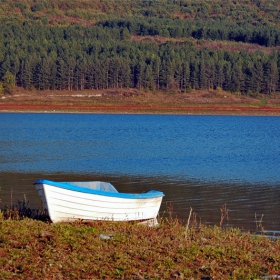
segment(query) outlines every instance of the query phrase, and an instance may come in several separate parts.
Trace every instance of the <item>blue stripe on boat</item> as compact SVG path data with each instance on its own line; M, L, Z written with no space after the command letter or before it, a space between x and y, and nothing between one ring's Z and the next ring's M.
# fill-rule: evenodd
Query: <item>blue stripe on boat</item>
M40 179L36 181L35 180L34 185L39 184L45 184L65 189L78 192L106 196L117 197L121 198L138 199L146 199L150 198L163 197L164 195L162 192L154 190L148 191L150 192L136 194L124 193L119 193L97 190L77 186L68 184L65 182L59 182L51 181L43 179Z

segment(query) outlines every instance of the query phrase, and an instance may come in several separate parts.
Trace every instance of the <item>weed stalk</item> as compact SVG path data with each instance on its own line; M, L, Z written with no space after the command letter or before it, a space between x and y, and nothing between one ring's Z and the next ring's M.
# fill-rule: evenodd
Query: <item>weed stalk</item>
M222 227L224 219L225 219L226 217L227 221L229 221L228 210L226 204L226 202L221 208L220 210L221 212L220 227Z
M187 237L188 231L189 229L190 221L192 213L192 208L190 208L189 216L188 219L187 224L185 230L185 235L184 233L186 239Z

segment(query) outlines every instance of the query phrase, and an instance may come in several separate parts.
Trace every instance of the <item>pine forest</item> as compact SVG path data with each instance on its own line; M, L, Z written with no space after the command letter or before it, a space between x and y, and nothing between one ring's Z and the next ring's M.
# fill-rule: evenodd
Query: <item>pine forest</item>
M30 90L74 90L120 88L132 88L153 90L174 91L183 93L191 90L220 89L230 92L244 95L269 94L280 92L280 57L279 53L280 39L280 0L146 0L23 0L0 0L0 91L9 92L11 84Z

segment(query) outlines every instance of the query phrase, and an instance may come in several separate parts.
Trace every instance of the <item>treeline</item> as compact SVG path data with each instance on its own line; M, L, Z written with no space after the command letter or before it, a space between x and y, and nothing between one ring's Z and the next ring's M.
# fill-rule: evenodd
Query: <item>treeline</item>
M0 34L1 39L0 79L3 79L8 72L15 76L15 85L29 89L34 88L41 90L50 89L65 89L72 90L116 88L129 87L153 89L169 89L178 90L183 92L192 89L213 89L220 88L228 91L246 93L271 93L279 90L279 76L280 58L277 52L266 54L259 51L254 53L240 52L232 52L224 50L211 50L203 47L199 48L194 41L176 42L157 43L150 41L129 41L119 29L107 27L83 27L79 26L65 27L56 27L38 26L26 23L21 25L17 24L7 25L1 29Z
M12 84L29 89L35 88L40 90L55 89L81 90L86 89L129 88L186 91L193 89L220 89L244 94L271 93L280 91L280 57L276 47L280 45L279 8L280 0L262 1L263 0L209 1L179 0L145 1L111 0L72 1L60 0L28 0L24 1L8 0L1 0L0 11L1 16L0 23L0 93L3 86L7 92L11 91L9 86ZM237 42L248 43L263 46L263 51L250 52L243 49L232 51L223 48L217 49L204 47L202 40L213 42L220 40L228 43ZM246 21L244 14L251 8ZM272 20L270 13L276 16ZM231 15L227 18L223 15Z
M168 19L164 19L156 18L152 19L136 18L134 18L107 20L106 21L97 23L97 26L109 27L111 29L116 29L120 30L120 33L125 32L129 35L131 34L141 36L161 36L169 38L174 38L178 39L183 38L189 38L191 37L195 39L231 41L256 44L263 46L272 47L280 45L280 28L268 26L259 26L257 27L246 24L241 26L233 22L217 20L219 21L208 20L204 21L200 20L196 20Z

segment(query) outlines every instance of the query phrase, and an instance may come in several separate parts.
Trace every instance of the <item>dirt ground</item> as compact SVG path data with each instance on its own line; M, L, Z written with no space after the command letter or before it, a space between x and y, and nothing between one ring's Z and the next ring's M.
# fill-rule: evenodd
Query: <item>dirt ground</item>
M260 95L256 97L248 97L221 91L192 91L187 93L142 91L135 89L120 89L98 90L72 91L29 91L19 88L15 88L12 94L0 95L0 112L73 112L106 113L147 113L170 114L214 114L247 115L280 115L280 94L271 96L265 95Z

